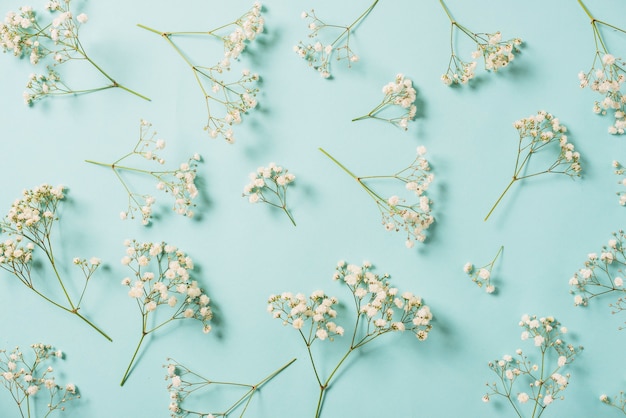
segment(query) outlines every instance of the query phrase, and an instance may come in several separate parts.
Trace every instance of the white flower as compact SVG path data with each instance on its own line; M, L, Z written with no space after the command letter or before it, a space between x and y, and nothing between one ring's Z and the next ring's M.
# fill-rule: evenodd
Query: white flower
M325 330L321 328L316 331L316 336L321 340L325 340L328 336L328 332Z
M88 21L88 16L84 13L80 13L76 18L79 23L84 24Z

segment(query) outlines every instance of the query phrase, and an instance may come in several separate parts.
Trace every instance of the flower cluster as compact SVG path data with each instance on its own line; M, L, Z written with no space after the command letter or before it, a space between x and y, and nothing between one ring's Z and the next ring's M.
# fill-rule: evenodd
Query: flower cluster
M10 238L0 244L0 268L10 273L29 289L48 302L61 309L78 317L92 327L106 338L111 340L109 336L96 326L79 312L88 285L92 276L102 262L94 256L89 263L84 259L74 259L74 264L81 268L84 278L84 282L79 297L72 297L61 275L62 268L58 265L58 260L54 255L51 238L54 224L58 219L57 210L58 204L65 198L63 186L54 186L43 184L32 189L23 191L23 197L14 201L7 215L0 223L0 231L8 234ZM42 259L47 260L59 286L57 293L45 294L50 290L49 281L35 281L33 263L34 259L33 253L36 247L46 255Z
M532 360L527 354L520 349L516 349L515 356L507 354L501 358L489 363L489 368L497 375L499 382L487 383L489 392L483 396L483 401L489 402L492 396L501 396L506 398L519 417L523 416L522 411L528 406L532 412L529 416L533 418L539 417L549 405L558 400L564 399L562 393L566 388L570 379L570 373L563 374L562 369L573 362L578 354L582 351L583 347L576 347L562 339L567 332L567 328L563 326L553 317L538 318L535 316L523 315L519 324L523 329L521 336L521 340L531 340L540 353L539 361Z
M46 60L50 62L46 74L34 74L30 76L24 98L25 104L32 104L46 96L83 93L118 87L147 100L147 98L121 85L114 80L88 57L79 38L79 30L88 20L88 16L82 13L75 16L70 9L71 0L52 0L47 2L46 8L51 14L50 22L40 23L38 15L31 6L23 6L17 12L11 11L7 13L3 23L0 23L0 47L5 52L10 52L17 57L28 56L31 64L36 65L41 61ZM73 90L66 85L54 68L71 60L80 60L87 61L111 83L106 86L84 90Z
M355 121L371 118L385 121L397 126L405 130L408 130L408 123L414 119L417 112L417 108L415 104L417 92L412 85L412 81L401 73L396 75L395 80L383 86L382 91L385 96L379 104L366 115L353 119ZM389 107L400 108L402 112L400 115L391 117L383 117L380 113Z
M626 176L624 176L626 171L624 167L617 161L613 161L614 174L622 177L618 184L623 185L621 186L626 186ZM619 204L626 207L626 191L616 192L619 197Z
M609 110L613 110L615 119L615 123L608 128L609 134L624 134L626 127L626 97L621 93L621 88L626 78L625 63L621 60L608 53L604 53L597 51L592 67L588 73L580 72L578 76L581 88L589 87L593 91L604 97L601 101L596 101L593 108L593 113L605 115ZM598 63L600 63L600 68L596 68Z
M54 359L63 357L63 352L54 350L52 346L39 343L31 345L34 356L31 360L17 347L11 351L0 350L0 382L4 388L8 390L16 403L21 417L30 416L41 407L41 416L50 417L53 413L65 411L67 403L80 397L75 384L69 383L64 386L59 385L56 380L53 367L44 365Z
M195 319L201 322L205 333L210 332L211 328L210 322L213 316L210 304L210 298L199 286L198 282L191 279L191 272L194 267L192 259L181 250L174 246L165 243L149 242L142 243L135 240L126 240L124 244L126 248L126 254L120 262L133 272L133 277L125 277L122 281L122 285L128 288L128 296L136 301L142 318L142 334L134 355L122 380L122 385L126 381L136 356L145 337L165 325L176 320L187 319ZM152 326L153 322L148 320L149 317L156 318L157 312L166 311L165 319Z
M470 262L466 263L463 268L464 272L470 277L472 281L480 287L485 286L485 291L488 293L492 293L495 291L495 287L491 281L491 276L494 265L496 261L500 255L504 247L501 246L496 255L491 262L481 267L476 267Z
M223 25L216 29L203 32L162 32L143 25L138 26L155 33L161 35L178 53L185 61L192 71L204 98L208 116L204 129L213 138L220 136L230 143L235 143L235 137L232 126L241 123L243 115L257 106L256 96L260 92L255 83L259 80L259 75L247 69L241 70L239 78L228 80L223 79L224 74L230 74L233 61L238 60L241 54L249 43L255 40L264 30L264 19L261 14L262 8L261 3L255 2L251 9L233 22ZM178 36L187 36L191 34L218 38L223 42L224 54L214 66L205 66L194 64L172 39ZM231 27L235 27L230 33L221 34L223 30ZM217 107L223 108L223 112L216 111Z
M568 141L567 128L561 124L559 119L544 111L540 111L536 114L516 121L512 124L519 134L518 153L512 179L484 219L487 220L510 187L517 181L543 174L549 173L566 175L572 178L580 176L581 168L580 161L580 154L574 150L574 145ZM559 144L559 153L554 161L546 168L528 173L528 165L533 155L552 144Z
M309 346L316 340L333 340L335 336L341 336L345 333L343 327L337 325L334 321L338 312L334 309L338 303L338 298L328 296L321 290L316 290L307 298L304 294L300 293L294 294L290 292L284 292L279 295L271 295L268 299L268 311L277 319L281 319L284 325L290 325L295 329L301 332Z
M359 56L350 48L350 36L354 29L375 7L379 0L375 0L357 19L347 26L326 23L317 16L314 10L302 12L301 18L309 21L307 25L310 32L308 36L311 40L310 43L299 42L293 49L295 53L306 61L310 67L314 69L320 73L321 77L326 79L331 77L331 60L335 59L338 61L344 60L348 63L348 67L359 60ZM320 32L339 30L339 34L333 41L327 42L320 38Z
M361 266L339 261L332 279L344 284L353 296L356 320L351 332L351 343L346 353L326 379L322 379L311 350L312 344L317 340L326 340L333 341L335 336L343 336L347 331L337 323L337 298L328 296L321 290L314 291L308 298L304 295L287 292L277 295L271 295L268 300L268 312L275 318L297 330L305 342L317 381L321 389L315 417L319 417L325 390L343 363L354 351L386 333L407 331L415 335L420 342L426 340L431 329L432 314L428 306L424 305L422 299L410 292L401 292L390 284L390 276L386 274L380 276L372 272L372 265L367 261Z
M475 33L470 30L456 21L452 16L446 5L440 0L441 5L449 18L451 22L450 38L451 54L447 71L441 77L442 82L447 85L458 84L467 84L475 75L475 71L477 64L476 60L482 57L484 62L484 68L488 71L492 71L496 72L501 68L505 67L515 58L514 54L519 52L519 47L522 43L521 38L514 38L507 40L502 40L501 32L491 33ZM472 61L464 61L458 57L454 47L454 34L457 29L467 36L476 44L476 48L471 55Z
M166 141L157 137L157 132L152 129L152 124L141 119L139 139L133 150L110 164L87 160L90 163L111 168L114 172L128 194L128 208L120 213L120 218L124 220L128 218L135 219L136 216L141 215L143 225L148 225L152 219L153 207L156 200L152 195L133 192L120 175L119 171L126 171L145 174L156 180L156 188L170 195L175 200L172 209L175 213L192 218L194 214L192 209L196 204L192 202L198 195L198 190L195 184L197 169L197 162L202 159L197 153L181 164L176 169L162 170L143 169L121 165L122 161L134 156L163 166L166 162L159 154L166 146Z
M403 230L406 234L405 246L412 249L416 241L424 242L426 238L425 232L434 222L434 218L431 213L431 201L425 193L435 177L430 171L429 163L424 157L427 148L418 145L416 159L407 167L391 175L361 176L357 177L342 164L321 148L320 150L358 182L375 201L382 217L382 224L387 231L398 231ZM385 198L371 188L365 181L374 179L381 180L390 180L403 183L405 190L416 197L418 201L414 203L407 202L405 198L395 195Z
M579 269L569 280L569 284L572 288L570 292L574 295L574 305L579 306L586 306L591 299L609 293L615 293L619 295L626 293L624 285L624 273L622 269L626 262L626 236L623 230L613 233L613 237L602 248L599 254L594 252L588 255L583 268ZM626 299L620 295L617 300L610 305L615 312L626 310Z
M581 88L587 87L601 96L602 100L596 100L593 109L593 113L605 115L612 110L616 121L607 129L610 134L624 134L626 127L626 99L621 90L626 77L626 65L623 59L614 56L608 50L600 32L600 25L606 26L613 30L626 33L624 30L593 17L582 1L578 1L590 19L593 31L596 50L590 70L586 73L582 71L577 74Z
M369 331L362 341L366 342L384 333L396 331L407 331L412 333L421 341L426 340L431 327L432 314L429 307L423 304L422 298L410 292L400 293L398 289L390 285L390 275L386 273L380 276L372 272L372 265L366 261L362 266L339 261L333 279L346 285L355 297L355 302L360 320L366 323L366 327Z
M190 416L197 416L200 418L206 418L225 417L243 405L243 410L239 416L243 417L253 397L260 387L269 381L293 363L295 358L257 383L253 384L219 381L206 378L183 365L173 359L167 358L169 363L163 366L168 370L165 378L168 382L168 388L170 400L169 409L172 418L182 418ZM236 386L241 389L247 389L245 393L237 398L228 408L221 412L200 412L188 409L183 404L187 397L194 393L200 396L211 396L208 392L212 389L216 390L220 387L230 387ZM223 400L223 393L221 397Z
M262 202L283 210L287 215L295 227L296 224L287 207L287 187L294 182L296 177L286 169L272 162L266 167L259 167L256 171L249 174L250 182L244 187L243 196L248 198L250 203Z

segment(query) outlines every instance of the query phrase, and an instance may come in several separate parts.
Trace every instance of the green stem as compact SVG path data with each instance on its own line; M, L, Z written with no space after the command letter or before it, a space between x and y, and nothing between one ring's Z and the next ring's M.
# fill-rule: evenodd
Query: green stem
M142 24L137 24L137 26L141 28L152 32L162 36L168 36L168 34L163 32L157 31L157 30L150 27L146 26Z
M133 355L131 360L121 381L120 386L123 386L127 380L136 357L138 353L143 341L147 334L148 333L142 332L142 335L136 348Z
M72 312L97 331L108 340L112 343L112 338L108 335L102 330L85 317L81 315L78 311L72 311Z
M592 25L595 20L596 20L590 12L586 6L582 1L583 0L578 0L579 5L581 6L592 22Z
M363 19L372 11L379 1L380 0L375 0L367 9L348 26L346 27L344 32L335 39L331 44L331 45L335 45L341 38L347 34L348 38L351 30Z
M223 415L226 416L232 412L238 406L245 400L247 399L244 406L242 413L240 414L240 418L244 415L250 403L253 396L259 388L272 379L296 361L296 358L293 359L266 377L256 384L251 386L250 385L250 390L239 399L233 403L233 405L225 411ZM245 386L249 386L249 385L234 384L236 385ZM231 383L222 383L225 384L233 384ZM218 383L217 381L212 383Z
M347 173L357 181L366 191L377 203L381 203L386 206L388 206L386 200L384 199L374 191L368 187L365 183L361 181L362 177L358 177L332 156L322 148L318 149L327 156Z
M493 266L497 260L499 256L503 250L504 246L502 245L499 249L496 255L490 265L491 265L491 268L493 268Z
M76 308L73 303L61 278L56 266L53 255L51 250L47 254L50 262L52 266L54 272L61 287L66 298L67 299L72 311L76 311Z
M443 1L444 0L439 0L440 4L444 10L449 19L453 25L456 23L456 22L452 16L447 6Z
M85 162L96 165L110 168L114 170L118 169L122 170L133 171L152 175L155 173L165 173L163 172L154 172L136 168L114 164L110 164L99 162L98 162L91 160L85 160Z
M53 300L37 290L31 285L27 285L27 287L48 302L57 307L69 313L76 315L110 341L112 341L111 337L110 337L101 329L86 318L80 314L79 314L77 310L68 308Z
M308 342L306 343L307 349L308 354L312 365L315 376L317 381L321 388L322 385L321 380L318 373L312 354L310 345ZM306 342L306 338L305 341Z
M518 178L514 177L513 177L511 181L499 197L487 215L484 219L484 221L487 221L490 216L502 199L506 193L513 184L514 182L518 180Z
M294 219L290 213L287 209L286 206L281 206L282 209L287 215L291 221L294 227L295 225L296 227L296 223Z
M117 82L110 76L97 64L90 58L85 54L83 49L82 54L88 62L89 62L102 74L109 80L111 81L113 87L117 87L122 89L147 101L152 101L149 98L137 92L122 85Z
M335 367L323 385L320 385L320 392L317 405L316 411L315 418L319 418L320 416L325 391L327 390L330 384L331 380L337 372L343 363L354 350L352 346L346 353Z
M359 181L356 175L353 173L342 164L322 148L318 149L334 162L347 173L356 180Z

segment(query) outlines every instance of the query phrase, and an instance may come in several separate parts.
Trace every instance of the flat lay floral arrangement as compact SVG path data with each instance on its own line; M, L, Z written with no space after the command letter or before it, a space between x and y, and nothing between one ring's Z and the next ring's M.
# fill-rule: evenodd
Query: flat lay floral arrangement
M626 6L617 0L576 0L567 5L542 5L542 14L485 0L475 7L457 0L394 4L381 0L303 4L195 1L184 7L162 4L94 4L86 0L52 0L30 5L9 3L0 27L3 71L0 128L4 139L4 179L0 194L0 284L4 293L0 355L0 409L14 417L214 417L499 416L626 416L626 382L619 360L624 336L626 238L621 221L626 203L625 144Z

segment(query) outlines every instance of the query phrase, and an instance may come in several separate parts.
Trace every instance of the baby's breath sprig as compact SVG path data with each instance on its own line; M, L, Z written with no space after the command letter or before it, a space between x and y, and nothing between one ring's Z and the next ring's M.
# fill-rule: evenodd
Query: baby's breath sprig
M620 393L613 397L609 397L607 394L602 394L598 399L604 404L610 406L617 409L626 415L626 396L624 391L620 391Z
M39 343L30 346L35 358L29 358L17 347L11 351L0 350L0 384L9 391L19 410L20 417L29 418L38 416L51 417L58 412L64 412L69 401L81 398L74 383L68 383L64 387L59 385L56 380L53 367L45 365L54 359L63 357L63 352L55 350L52 346ZM41 416L37 413L40 409ZM6 408L2 409L7 413ZM45 405L45 409L41 408Z
M201 158L196 152L188 161L181 163L177 169L163 170L148 170L119 164L128 158L135 156L145 160L152 161L159 165L165 164L165 160L156 154L165 148L166 142L162 139L156 139L157 132L152 129L152 124L141 119L139 139L133 150L110 164L89 160L85 162L111 168L118 179L122 184L128 195L128 208L120 213L120 218L124 220L130 216L132 220L137 215L141 215L143 225L148 225L152 218L152 207L156 200L152 195L133 192L121 176L120 172L124 171L147 174L157 181L156 188L172 196L174 200L173 211L184 216L191 217L195 214L192 209L195 205L192 200L198 196L198 190L195 184L197 170L197 163Z
M481 267L476 267L470 262L466 263L463 268L464 271L478 287L482 287L484 285L487 293L493 293L495 290L495 286L491 282L491 274L495 263L503 250L504 246L501 246L492 261Z
M269 163L268 167L259 167L256 172L249 173L250 183L244 187L243 197L248 197L249 203L255 203L262 202L283 210L287 215L295 227L296 225L295 221L287 208L287 187L295 181L295 176L286 169L273 163Z
M44 184L35 188L23 191L23 197L14 201L8 214L0 223L0 231L8 234L10 238L0 243L0 268L10 273L29 289L48 302L61 309L78 317L110 341L112 340L105 332L80 313L81 306L86 289L94 273L101 264L101 259L94 257L89 260L76 258L73 263L81 269L84 277L84 283L79 297L72 296L61 274L64 269L58 262L53 250L53 227L58 220L57 207L64 198L64 186L54 187L48 184ZM46 294L46 290L54 283L46 280L43 284L33 276L33 254L36 248L40 249L45 255L42 261L47 259L62 293L64 300L57 300L54 296Z
M142 333L139 341L121 382L122 387L129 376L135 360L142 344L146 337L164 326L175 321L185 319L196 319L202 323L204 334L211 331L210 322L213 316L210 305L210 298L199 286L197 281L191 279L191 272L194 267L193 260L181 250L174 246L161 242L146 242L142 243L135 240L126 240L124 244L126 248L126 255L122 258L121 263L130 268L135 278L125 277L120 284L129 288L128 295L135 300L141 315ZM157 312L168 311L164 319L154 325L157 316Z
M549 173L566 175L571 178L580 177L581 167L579 162L580 154L574 150L574 145L569 142L566 134L567 128L560 124L559 119L544 111L539 111L536 115L532 115L514 122L513 126L518 130L519 138L516 162L512 179L495 203L484 220L488 219L511 186L518 181L543 174ZM521 174L526 171L531 156L553 143L559 145L559 153L555 161L546 168L529 174Z
M381 336L389 333L407 331L415 335L420 342L426 340L431 329L432 314L429 307L423 304L422 299L410 292L399 293L398 289L391 286L389 273L380 276L372 272L373 266L367 261L361 266L339 261L332 279L345 285L352 294L356 319L351 332L351 342L346 352L329 374L327 378L323 379L319 365L314 358L311 348L315 341L333 341L335 337L344 335L345 329L336 323L337 312L334 307L339 303L337 298L328 296L321 290L314 291L309 298L300 293L294 294L287 292L277 295L271 295L268 299L268 311L276 319L280 319L285 326L289 325L298 331L305 344L320 391L315 416L320 417L325 393L342 365L352 353Z
M601 20L596 19L582 1L577 1L589 18L593 31L596 50L591 68L586 74L582 70L578 75L581 89L587 87L604 97L601 101L594 101L593 113L605 115L611 109L614 113L615 122L608 129L609 134L624 134L626 127L626 99L621 90L623 84L626 79L626 64L623 59L616 57L610 53L601 35L600 26L605 26L613 30L626 34L625 30Z
M424 194L435 176L430 172L429 162L423 157L426 152L426 147L420 146L417 149L417 157L409 166L391 175L363 176L358 177L337 160L320 147L320 151L328 157L359 183L376 203L382 217L382 223L387 231L405 231L406 235L405 244L407 248L413 248L415 241L424 242L426 238L425 232L434 222L434 218L431 213L431 200ZM389 180L403 183L406 190L413 192L419 198L417 203L409 203L404 199L396 195L384 199L365 182L369 180Z
M301 41L293 48L296 53L307 62L309 66L319 72L322 78L331 78L331 61L334 57L337 61L346 60L348 67L359 60L359 56L354 53L350 46L350 36L356 27L374 8L377 4L379 0L375 0L367 9L348 26L333 24L329 24L319 18L313 9L309 12L302 12L301 17L309 21L308 26L310 32L308 36L312 41L306 44ZM339 34L334 40L329 43L325 43L320 37L320 32L328 30L338 30Z
M45 74L34 74L30 76L27 86L28 91L23 94L25 103L30 105L47 96L54 96L95 92L112 88L119 88L146 100L150 99L122 85L115 80L88 56L79 38L79 31L88 20L88 16L84 12L75 16L71 10L71 0L52 0L47 2L46 9L54 16L50 22L41 23L39 19L40 15L35 12L31 6L23 6L16 12L12 11L8 12L3 23L0 23L0 47L5 52L10 52L17 57L29 56L31 64L36 65L43 60L47 60L51 62ZM88 62L108 80L110 84L97 88L77 90L70 88L61 79L61 75L54 69L63 64L72 60Z
M259 75L247 69L242 70L238 78L227 80L222 77L232 69L232 61L236 61L249 43L256 39L263 31L264 25L264 19L261 15L262 5L256 1L250 10L234 21L208 31L162 32L141 24L138 26L161 36L178 54L190 68L205 100L208 117L204 130L208 132L211 138L222 137L229 143L235 143L235 137L232 126L241 123L243 115L257 106L256 96L260 92L255 83L259 80ZM174 41L175 37L206 36L220 40L224 45L224 56L218 63L212 66L204 66L195 64ZM233 31L225 34L224 29L233 27Z
M466 84L475 76L476 60L482 56L484 61L484 66L487 71L495 71L508 65L515 58L514 53L520 52L519 47L522 43L521 38L512 38L503 42L501 32L489 33L475 33L455 20L452 16L451 12L442 0L439 1L451 23L450 36L450 42L451 54L448 67L447 72L441 76L442 82L447 85L458 84ZM476 49L471 55L473 61L464 61L458 57L454 47L454 34L457 29L470 38L476 45Z
M624 268L626 264L626 236L623 230L613 233L613 237L603 246L599 255L595 252L588 255L583 267L576 272L569 281L571 288L570 293L574 295L574 305L579 306L586 306L592 298L613 293L619 296L615 301L609 305L615 313L626 310L626 301L624 283Z
M489 368L497 375L499 382L486 383L490 391L483 396L483 402L489 402L494 395L504 397L511 406L519 418L526 416L533 418L539 418L545 411L547 407L555 401L564 399L562 393L569 383L570 374L561 374L562 369L573 362L583 349L582 345L577 347L566 342L563 338L568 329L553 317L538 318L535 316L523 315L519 324L524 330L521 334L521 340L532 340L540 355L538 360L532 359L520 349L516 349L516 356L508 355L489 363Z
M271 380L297 360L295 358L290 361L255 384L240 383L223 381L206 378L183 365L173 359L167 358L168 364L163 366L167 369L167 374L165 378L168 382L167 388L169 392L170 398L169 410L172 418L182 418L190 416L197 416L200 418L207 418L226 417L242 406L242 411L239 417L243 417L248 408L253 397L260 388ZM206 392L212 389L217 390L221 387L228 387L236 389L246 390L246 392L238 398L226 409L222 412L201 412L188 409L183 406L183 403L187 397L194 393L202 394L206 396L210 394ZM223 399L223 394L219 396Z
M621 163L617 161L613 161L612 165L614 169L614 174L615 174L621 177L620 181L617 183L623 186L626 186L626 176L624 176L626 171L624 167ZM619 198L619 204L626 207L626 191L620 191L616 193Z
M357 121L370 118L385 121L397 126L405 130L408 130L408 122L414 119L417 111L415 104L416 96L416 91L413 87L412 82L409 78L405 78L404 74L398 73L394 81L390 82L383 86L382 91L385 96L381 102L367 114L352 120ZM379 116L379 113L389 107L400 107L403 113L399 116L389 117L385 117Z

